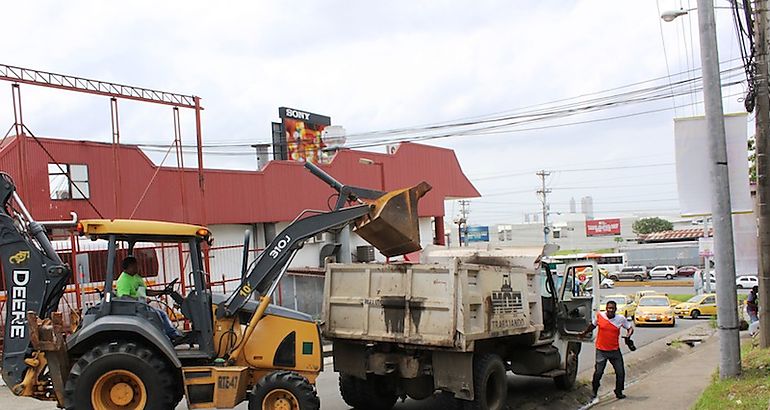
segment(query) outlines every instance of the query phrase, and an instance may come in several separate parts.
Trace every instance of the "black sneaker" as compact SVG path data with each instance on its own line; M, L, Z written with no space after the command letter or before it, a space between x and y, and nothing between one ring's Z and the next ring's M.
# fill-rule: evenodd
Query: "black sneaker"
M627 396L621 392L622 393L615 393L616 399L621 400L621 399L625 399Z

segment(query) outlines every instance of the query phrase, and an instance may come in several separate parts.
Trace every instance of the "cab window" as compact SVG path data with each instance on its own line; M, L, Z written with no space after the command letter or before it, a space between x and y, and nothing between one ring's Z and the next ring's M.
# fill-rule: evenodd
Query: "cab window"
M703 301L702 304L714 304L716 303L715 298L714 296L708 296L710 297L706 297Z

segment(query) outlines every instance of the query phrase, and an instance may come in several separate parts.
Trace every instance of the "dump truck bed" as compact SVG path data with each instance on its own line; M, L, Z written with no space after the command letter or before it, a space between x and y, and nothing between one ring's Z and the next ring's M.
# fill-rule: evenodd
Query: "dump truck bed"
M327 268L324 303L324 336L330 339L367 342L392 342L430 348L471 351L475 340L527 334L535 334L543 329L540 292L540 274L530 266L502 262L500 266L464 262L469 258L441 257L440 263L420 264L330 264Z

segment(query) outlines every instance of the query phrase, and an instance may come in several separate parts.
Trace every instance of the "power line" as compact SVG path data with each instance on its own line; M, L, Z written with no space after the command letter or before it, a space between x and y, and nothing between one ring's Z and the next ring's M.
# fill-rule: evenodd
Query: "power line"
M560 169L555 169L551 172L585 172L592 171L611 170L628 169L645 168L676 165L672 162L667 162L665 163L659 163L623 166L602 167L588 168ZM531 171L529 172L520 172L508 174L503 174L491 176L475 178L470 178L476 181L494 179L517 176L524 175L531 175Z

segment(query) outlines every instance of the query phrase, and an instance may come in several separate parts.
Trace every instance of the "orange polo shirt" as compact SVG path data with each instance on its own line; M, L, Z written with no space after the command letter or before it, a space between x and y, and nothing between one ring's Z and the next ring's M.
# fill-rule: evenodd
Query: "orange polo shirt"
M607 317L605 312L598 312L592 323L598 328L598 331L595 344L597 349L607 351L619 350L620 328L630 329L632 325L624 316L616 314L611 320Z

